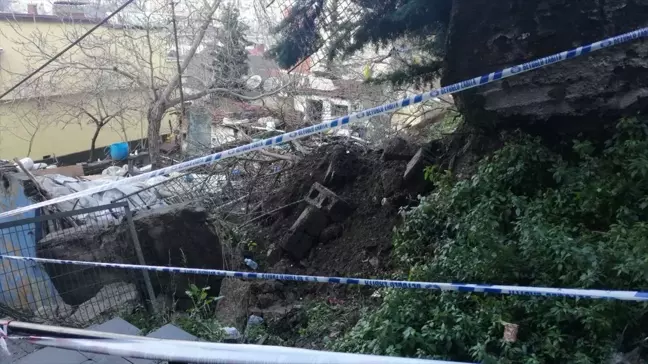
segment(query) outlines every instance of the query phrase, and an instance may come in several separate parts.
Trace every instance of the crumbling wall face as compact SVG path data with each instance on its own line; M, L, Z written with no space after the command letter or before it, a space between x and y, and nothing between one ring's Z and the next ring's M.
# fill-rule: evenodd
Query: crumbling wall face
M560 52L640 28L648 26L648 0L596 0L584 1L552 0L536 1L504 0L500 1L480 0L467 1L454 0L447 46L447 62L443 79L445 85ZM632 114L648 105L648 41L638 40L633 42L552 65L472 90L461 92L455 96L458 106L466 115L469 122L483 126L496 126L492 122L523 126L539 122L556 121L553 126L577 130L607 119Z
M143 251L146 264L151 265L214 269L223 269L222 249L217 232L209 221L207 212L202 206L189 203L175 205L138 213L133 219L138 238ZM44 258L132 264L140 264L136 256L128 224L125 221L118 225L97 226L83 231L62 231L44 237L37 245L37 256ZM142 287L141 271L109 268L86 270L74 265L43 264L65 303L71 305L78 305L93 298L106 286L115 282L136 282ZM213 296L218 293L221 277L160 273L152 272L150 275L156 292L175 293L179 299L188 299L184 293L192 282L202 288L210 285Z

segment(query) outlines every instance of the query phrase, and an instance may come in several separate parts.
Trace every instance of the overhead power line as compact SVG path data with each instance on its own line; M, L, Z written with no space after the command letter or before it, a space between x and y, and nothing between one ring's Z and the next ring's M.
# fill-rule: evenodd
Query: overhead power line
M0 99L4 98L7 95L16 89L34 76L45 68L80 42L109 20L134 1L135 0L128 0L114 11L98 23L76 40L70 44L39 67L21 80L16 84L0 95Z

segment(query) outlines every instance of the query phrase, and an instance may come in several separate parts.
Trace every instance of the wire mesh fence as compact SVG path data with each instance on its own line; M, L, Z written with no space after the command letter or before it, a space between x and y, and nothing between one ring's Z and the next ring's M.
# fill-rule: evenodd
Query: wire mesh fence
M121 271L65 264L40 264L29 262L3 260L0 275L0 311L5 316L28 322L59 324L76 327L86 327L94 323L101 322L152 298L150 279L142 272ZM4 254L46 258L91 261L126 261L144 263L128 205L124 202L110 205L58 213L0 223L0 252ZM77 224L78 220L86 221L84 225Z

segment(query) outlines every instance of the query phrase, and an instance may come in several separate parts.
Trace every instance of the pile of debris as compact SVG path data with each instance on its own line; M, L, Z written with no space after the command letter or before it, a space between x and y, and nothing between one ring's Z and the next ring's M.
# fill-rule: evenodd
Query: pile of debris
M423 168L436 162L430 145L418 145L399 138L388 141L381 149L369 150L355 144L334 144L325 146L306 156L282 176L281 189L266 200L255 226L246 226L247 240L254 243L255 248L244 251L244 256L258 262L261 271L329 276L375 277L390 269L389 254L392 248L392 232L399 220L399 208L418 203L418 195L432 187L423 178ZM220 295L225 297L219 302L219 317L225 324L243 328L250 313L267 319L288 315L300 306L300 301L304 298L323 295L329 298L344 298L346 288L328 285L295 284L288 282L248 282L233 280L224 280Z

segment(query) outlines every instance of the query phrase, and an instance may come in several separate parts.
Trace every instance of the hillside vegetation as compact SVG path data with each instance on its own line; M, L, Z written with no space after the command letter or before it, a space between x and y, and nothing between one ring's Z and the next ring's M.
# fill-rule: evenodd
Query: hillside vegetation
M455 180L450 172L429 168L426 176L436 184L436 191L421 199L419 206L406 212L405 222L394 238L394 256L401 268L397 278L421 281L451 282L624 290L646 290L648 284L648 123L644 120L632 119L619 122L610 139L600 143L584 140L574 140L568 153L559 153L548 148L539 139L519 134L509 137L506 146L480 162L477 172L469 179ZM644 303L585 299L429 292L417 290L387 290L381 308L363 317L351 331L332 345L332 349L354 352L499 363L604 363L613 353L631 351L646 342L648 330L648 305ZM503 342L503 321L520 325L516 343Z

